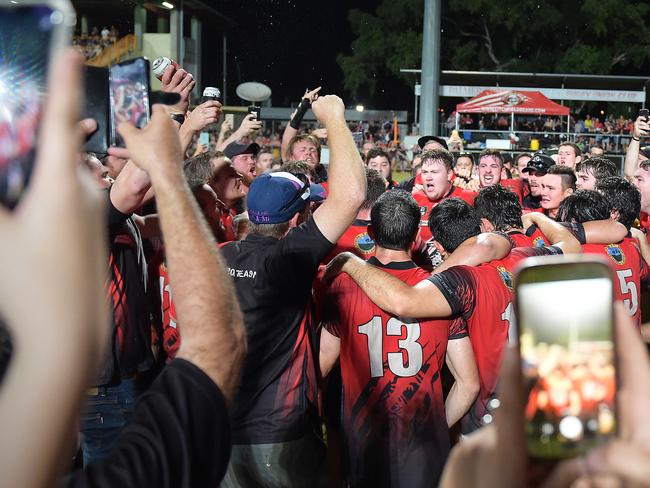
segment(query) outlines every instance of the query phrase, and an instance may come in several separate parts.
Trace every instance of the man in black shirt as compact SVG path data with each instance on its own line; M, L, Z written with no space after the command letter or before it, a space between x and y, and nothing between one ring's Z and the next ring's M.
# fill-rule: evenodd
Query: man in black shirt
M312 110L327 130L330 149L329 195L323 204L309 217L309 186L289 173L273 173L260 176L251 185L248 195L249 236L242 241L228 243L222 248L244 315L249 351L243 370L241 386L232 409L233 433L232 459L224 482L224 486L302 486L308 483L318 484L325 459L323 445L317 432L320 427L317 405L318 381L318 361L313 340L312 314L310 307L311 286L320 263L354 219L365 196L365 169L345 120L343 102L336 96L326 96L312 102Z

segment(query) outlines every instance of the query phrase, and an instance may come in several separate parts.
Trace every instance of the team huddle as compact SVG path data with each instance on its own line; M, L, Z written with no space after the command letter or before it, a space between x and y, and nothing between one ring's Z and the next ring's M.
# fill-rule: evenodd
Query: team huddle
M641 194L633 184L619 176L615 164L602 157L584 157L575 143L564 143L558 150L557 162L545 152L518 155L512 175L498 150L483 150L475 164L472 154L450 154L443 138L421 137L411 179L398 184L392 179L389 155L378 147L368 148L363 166L342 119L321 121L327 129L331 160L328 170L319 163L320 143L316 137L294 133L281 169L255 177L247 190L245 215L227 212L217 236L229 233L239 240L220 244L236 287L247 330L249 350L233 414L234 446L225 485L238 486L249 482L268 483L268 467L249 462L260 451L274 459L274 475L288 483L306 479L327 485L336 471L326 465L326 451L321 439L322 423L327 426L327 449L341 452L341 477L351 485L434 486L441 476L452 442L449 431L458 422L464 436L491 422L501 356L513 330L513 269L527 256L585 252L607 256L621 283L616 292L640 326L639 291L648 271L642 252L647 246L644 235L634 227L641 210ZM257 155L257 144L230 145L223 153L201 155L185 162L186 171L196 173L195 165L209 161L217 170L200 184L216 181L230 154L235 169L241 154ZM171 301L165 310L166 352L172 357L182 335L182 324L175 324ZM278 447L292 453L291 461L279 461ZM345 201L338 202L342 184L347 186ZM330 206L339 208L333 220Z

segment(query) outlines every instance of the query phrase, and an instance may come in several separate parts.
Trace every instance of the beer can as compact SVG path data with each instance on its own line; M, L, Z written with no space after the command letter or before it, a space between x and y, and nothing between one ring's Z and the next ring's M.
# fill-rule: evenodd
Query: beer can
M155 76L160 80L165 72L169 66L173 66L176 69L180 68L177 62L171 59L164 56L160 56L153 61L152 66L152 70Z

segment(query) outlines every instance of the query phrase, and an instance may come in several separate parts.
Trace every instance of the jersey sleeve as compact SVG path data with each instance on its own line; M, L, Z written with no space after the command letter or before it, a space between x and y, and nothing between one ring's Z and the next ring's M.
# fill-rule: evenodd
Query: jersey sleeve
M562 255L563 253L562 249L556 246L546 246L542 247L518 247L512 250L511 253L510 258L517 262L520 260L530 257L538 256L553 255Z
M461 339L468 336L467 325L465 319L458 317L450 321L449 333L448 340L456 340Z
M437 287L443 295L448 303L452 311L452 315L461 315L466 318L470 316L473 311L476 292L475 281L469 267L463 266L455 266L438 274L434 274L427 279Z
M579 242L582 245L586 244L586 235L583 224L574 222L570 223L563 222L561 225L568 229L574 236Z

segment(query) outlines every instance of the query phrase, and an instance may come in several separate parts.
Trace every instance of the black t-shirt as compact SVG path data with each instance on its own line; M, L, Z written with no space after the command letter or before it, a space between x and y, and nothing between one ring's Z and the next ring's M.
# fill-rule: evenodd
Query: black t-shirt
M222 248L229 272L234 281L247 332L248 350L239 391L232 410L233 432L233 444L252 444L281 442L299 438L317 426L317 355L315 351L310 301L312 284L320 262L334 246L321 233L312 218L311 219L290 232L280 240L253 234L241 241L227 243Z
M175 358L160 374L149 389L140 398L133 421L120 434L109 457L104 461L91 465L83 471L74 472L63 480L62 485L66 487L154 487L163 488L216 487L225 474L230 456L230 433L227 409L224 398L216 384L200 369L190 362Z
M123 214L114 207L107 192L108 204L108 221L110 253L109 258L109 294L112 300L112 313L113 325L111 343L102 362L94 383L98 385L119 383L120 378L130 377L137 373L149 370L155 361L151 349L151 331L152 319L146 294L147 270L142 241L138 228L130 215Z

